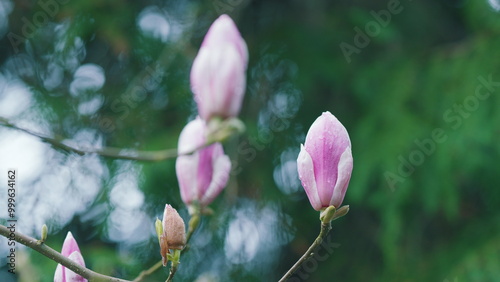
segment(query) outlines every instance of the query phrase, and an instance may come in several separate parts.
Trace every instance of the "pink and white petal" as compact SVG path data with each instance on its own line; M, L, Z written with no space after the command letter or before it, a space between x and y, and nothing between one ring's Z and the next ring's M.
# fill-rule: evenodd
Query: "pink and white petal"
M300 179L306 193L312 206L316 210L321 210L322 206L317 189L317 187L314 172L314 168L313 161L310 155L305 149L304 145L301 144L301 150L298 156L297 163L297 168Z
M227 58L229 66L225 70L229 72L227 77L230 85L227 93L231 95L231 99L226 100L225 108L227 106L227 115L231 117L236 116L239 114L244 96L246 87L246 70L245 63L236 57L236 52L234 48L230 48L227 53L228 58Z
M223 106L226 100L232 97L226 93L230 83L225 72L225 68L227 68L228 62L225 53L227 45L224 45L219 48L210 50L211 62L211 75L209 89L210 96L209 98L211 101L210 105L211 107L207 109L209 118L215 115L220 115L225 110Z
M216 143L217 147L214 153L213 174L212 181L200 202L203 205L209 205L220 193L224 189L227 184L229 178L229 174L231 170L231 162L228 156L223 153L222 145L220 143Z
M335 141L332 135L332 122L333 116L330 114L324 113L314 121L307 134L305 144L304 143L305 148L310 155L314 163L314 173L319 197L321 200L322 206L327 206L329 200L332 196L333 190L337 176L337 170L338 156L333 152L335 145Z
M199 117L189 122L183 129L180 134L178 144L178 152L181 154L189 153L205 144L206 140L207 129L205 121Z
M202 149L197 152L198 156L197 166L196 170L197 172L195 176L197 179L197 184L196 189L197 193L196 198L201 199L206 192L209 187L213 177L214 165L214 152L216 149L216 143Z
M66 282L65 275L65 267L64 267L60 264L58 264L56 268L55 274L54 277L54 282Z
M225 116L227 110L224 106L227 100L232 100L232 92L228 92L234 82L230 78L233 74L233 69L227 70L235 64L235 61L242 61L237 55L234 47L226 43L217 48L202 47L193 65L191 85L193 93L195 93L195 99L197 103L200 116L205 120L209 120L212 116L217 115ZM232 54L227 52L232 49Z
M67 282L87 282L88 280L68 269L65 269L66 281ZM73 252L68 258L79 264L83 266L85 266L84 260L80 252Z
M190 79L191 89L194 94L195 100L198 106L199 115L206 121L212 107L214 94L211 89L212 89L211 85L214 77L214 73L216 73L216 62L210 48L206 47L201 47L193 63L190 74Z
M176 171L177 177L182 199L184 203L189 204L194 200L198 200L197 191L198 184L196 175L197 173L199 153L197 152L190 155L181 156L176 159Z
M330 201L330 205L334 205L337 208L339 208L343 201L346 191L348 187L352 172L353 166L353 159L352 154L351 147L347 147L341 156L338 167L338 177L333 193L332 197Z
M248 58L248 51L247 46L240 33L236 25L232 19L227 15L223 14L217 19L214 22L209 29L202 43L202 46L208 46L218 48L220 44L229 43L233 45L237 48L239 55L244 60L246 65Z
M68 232L63 244L61 254L66 257L68 257L71 253L76 252L74 251L80 252L78 245L71 232Z
M217 78L214 78L212 91L218 96L213 104L217 105L217 109L214 109L216 114L225 117L237 116L240 110L246 85L246 75L244 63L239 56L235 47L231 45L227 45L224 47L217 51L217 52L220 57L217 63L218 69L217 74Z

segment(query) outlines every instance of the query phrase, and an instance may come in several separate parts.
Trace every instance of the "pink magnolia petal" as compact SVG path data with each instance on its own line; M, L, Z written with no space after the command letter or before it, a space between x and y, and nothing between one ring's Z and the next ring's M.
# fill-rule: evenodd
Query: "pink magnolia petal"
M213 116L227 117L236 116L239 112L243 98L246 85L245 65L240 58L234 45L224 44L216 49L210 50L204 47L201 48L198 55L195 60L191 72L191 88L195 96L200 116L205 120L209 119Z
M214 172L214 163L213 165L214 154L217 143L209 146L198 151L197 153L199 157L197 161L197 171L196 175L197 181L197 199L201 199L206 192L212 181L213 176Z
M197 199L197 188L198 186L196 174L197 174L198 153L194 153L193 155L189 155L183 156L178 157L176 161L176 172L177 176L182 199L184 203L189 204L193 201Z
M68 232L63 244L61 254L66 257L70 257L68 256L75 251L80 252L78 245L71 232Z
M237 116L240 110L244 95L246 84L246 69L244 64L238 59L238 55L234 47L229 45L227 48L221 49L224 53L225 58L220 61L218 72L218 79L213 82L218 84L214 90L222 95L219 95L220 99L217 104L220 108L216 109L216 113L224 117Z
M207 132L206 125L205 121L199 117L188 123L183 129L180 134L178 144L178 152L181 154L189 153L203 145L206 141L206 136Z
M191 89L194 94L195 100L198 106L198 111L201 118L207 121L213 107L214 94L211 90L211 84L216 70L214 70L214 65L216 65L215 59L210 52L210 49L201 47L194 61L191 69L190 78Z
M199 168L200 156L200 149L190 155L185 155L179 156L176 160L176 173L178 181L182 199L187 204L191 203L194 200L198 199L199 178L197 177ZM201 147L206 141L206 134L207 130L205 121L198 117L195 119L188 123L181 132L178 143L178 152L181 154L189 153L196 149Z
M218 47L221 43L229 43L233 45L237 48L239 55L243 60L246 66L248 59L248 51L247 46L233 20L227 15L223 14L217 19L213 23L209 29L202 43L202 46Z
M339 208L343 200L350 180L353 167L353 159L351 149L350 147L347 147L343 154L341 155L338 167L338 177L333 193L332 197L330 201L330 205L334 205L337 208Z
M86 279L70 270L71 269L65 269L65 272L66 282L87 282L87 279ZM84 260L80 252L72 252L68 258L79 264L83 266L85 266Z
M297 166L299 177L306 193L312 206L316 210L320 210L322 206L318 193L317 188L314 172L314 168L313 161L309 153L305 149L305 148L301 143L301 150L298 156L297 162Z
M54 282L66 282L65 275L64 276L64 271L65 267L64 267L60 264L58 264L56 268L55 274L54 277Z
M225 187L229 178L229 174L231 169L231 162L228 156L224 154L221 143L216 143L216 148L214 149L213 170L213 174L211 182L200 201L201 204L206 206L212 202L220 193Z

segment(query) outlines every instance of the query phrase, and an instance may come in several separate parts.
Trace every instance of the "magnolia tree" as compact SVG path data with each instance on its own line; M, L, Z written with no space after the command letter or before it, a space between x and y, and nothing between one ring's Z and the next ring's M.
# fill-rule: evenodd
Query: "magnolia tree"
M181 199L188 208L190 219L186 228L184 221L170 204L166 203L162 220L157 219L155 225L159 243L159 253L163 259L142 274L133 281L138 281L162 266L171 268L167 281L172 281L181 260L182 253L186 251L191 237L203 216L211 213L209 206L225 187L228 181L231 168L230 158L225 154L221 143L230 136L244 131L244 125L238 118L246 87L246 72L248 60L247 46L235 24L229 16L223 14L212 24L203 41L192 67L190 77L191 88L198 108L198 116L184 127L179 136L175 167ZM312 124L307 134L305 142L301 144L297 162L298 175L313 209L319 211L320 234L300 259L289 270L280 281L286 281L309 258L331 229L331 221L346 214L349 210L349 206L341 206L350 180L353 164L350 139L346 129L335 116L328 112L324 112ZM77 281L128 281L118 278L105 276L87 269L81 252L76 241L69 231L60 253L44 244L48 229L44 225L40 241L16 232L15 240L32 248L59 263L55 270L54 281L62 282ZM1 234L8 237L10 231L4 226L0 227ZM165 158L173 156L166 153Z

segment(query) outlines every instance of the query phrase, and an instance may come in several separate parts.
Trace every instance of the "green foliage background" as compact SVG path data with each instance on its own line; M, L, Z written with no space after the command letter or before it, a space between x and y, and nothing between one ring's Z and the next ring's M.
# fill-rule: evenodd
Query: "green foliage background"
M30 86L36 100L32 110L39 110L44 121L56 136L70 137L83 127L96 130L107 146L147 150L176 148L179 131L197 112L189 87L190 67L205 33L212 21L222 12L233 17L248 45L250 56L247 91L241 115L247 127L245 134L226 143L225 150L242 172L233 175L227 188L213 205L214 216L204 218L200 229L195 235L192 248L182 259L176 281L192 281L207 273L221 281L275 281L298 259L319 232L318 214L312 209L294 174L280 173L279 166L295 159L311 123L325 110L335 114L349 131L353 146L354 168L350 186L344 201L352 209L347 216L334 222L331 240L339 245L330 257L304 276L310 281L494 281L500 278L500 184L498 161L500 157L500 86L494 86L487 99L477 99L477 108L463 103L472 100L481 77L500 83L500 14L484 0L401 1L402 12L392 15L387 25L380 28L367 45L350 55L350 64L339 47L342 42L355 46L356 27L362 30L375 20L373 13L387 8L389 1L178 1L75 0L58 6L59 12L31 35L16 54L7 35L0 40L0 61L2 65L21 54L34 63L28 67L14 63L13 74ZM156 163L105 160L110 174L101 180L102 189L87 210L76 214L72 220L49 235L48 244L59 250L67 231L72 231L79 243L88 266L101 273L131 279L160 259L156 238L136 244L123 244L108 239L109 193L123 164L139 173L138 185L145 197L144 211L153 219L160 215L165 203L172 203L187 220L187 212L180 199L173 160ZM78 37L83 41L86 52L81 63L95 63L105 70L106 82L100 93L90 91L83 96L68 95L73 73L66 68L61 86L47 91L43 83L50 62L63 62L74 54L69 51ZM270 243L259 245L255 256L243 263L227 259L225 238L234 216L239 214L273 234ZM141 32L137 27L137 17L144 8L152 5L165 9L169 17L186 26L182 36L164 43ZM26 259L19 267L18 281L52 281L56 263L28 250ZM112 105L140 82L148 66L163 70L162 80L146 97L123 110ZM416 143L432 138L435 129L441 129L446 138L429 154L405 177L398 171L402 158L406 160L423 150ZM18 1L9 17L9 32L22 34L23 18L31 19L42 7L35 1ZM90 116L81 116L76 108L81 99L88 99L101 94L104 101L98 112ZM165 281L167 270L160 270L149 281ZM267 215L272 215L272 225L258 225ZM393 186L387 178L388 172L397 176ZM61 23L68 27L62 33L54 28ZM65 48L56 48L55 42L66 42ZM463 105L465 113L458 113L456 105ZM104 204L105 211L90 214ZM455 121L444 118L449 110ZM62 158L75 157L61 151ZM262 228L254 230L263 239ZM103 120L112 122L111 128Z

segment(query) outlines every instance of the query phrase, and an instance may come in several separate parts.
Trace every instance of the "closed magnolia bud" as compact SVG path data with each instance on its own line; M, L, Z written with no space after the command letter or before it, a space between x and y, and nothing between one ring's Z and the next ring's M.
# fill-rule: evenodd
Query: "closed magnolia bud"
M331 205L338 209L343 200L350 180L353 167L353 160L351 150L351 143L346 128L329 112L324 112L311 126L307 134L305 144L300 146L302 147L297 160L298 174L306 193L313 208L318 211Z
M79 264L85 267L85 263L77 243L73 236L71 232L68 233L63 244L61 255L65 256ZM71 281L78 282L87 282L88 280L84 278L70 270L58 263L55 273L54 278L54 282L67 282Z
M246 44L239 32L235 24L228 15L221 15L211 26L206 35L203 41L199 51L193 63L190 76L191 88L195 96L199 114L205 121L209 121L213 117L219 117L223 119L230 117L236 117L239 113L246 86L246 71L248 59L248 52Z
M163 220L162 223L163 233L160 237L160 241L161 253L164 267L168 262L167 255L170 252L169 249L179 250L183 249L186 243L186 237L184 221L183 220L175 209L171 207L168 203L165 207Z
M176 173L178 180L182 199L185 204L189 206L194 202L198 203L202 208L211 203L215 198L226 186L231 168L231 163L229 157L224 154L223 148L220 143L216 143L198 150L190 155L182 155L177 158L176 163ZM182 131L179 138L178 147L179 154L185 154L203 146L206 142L208 129L205 121L198 117L196 119L188 123Z

